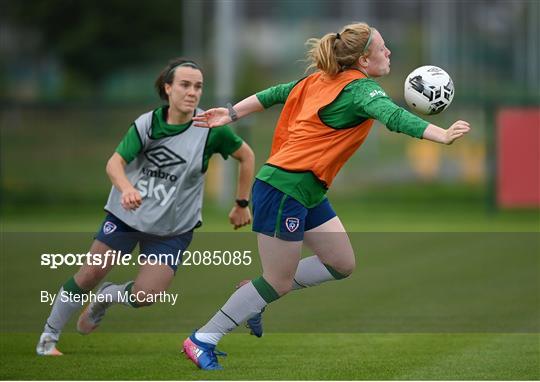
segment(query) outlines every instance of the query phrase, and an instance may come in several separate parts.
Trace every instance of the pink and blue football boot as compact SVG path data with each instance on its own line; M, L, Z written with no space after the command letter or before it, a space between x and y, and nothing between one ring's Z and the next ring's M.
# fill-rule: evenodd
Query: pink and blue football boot
M217 350L214 345L202 342L195 338L195 333L194 333L183 342L183 352L187 358L191 360L198 367L203 370L221 370L224 368L219 363L216 356L226 356L226 354Z

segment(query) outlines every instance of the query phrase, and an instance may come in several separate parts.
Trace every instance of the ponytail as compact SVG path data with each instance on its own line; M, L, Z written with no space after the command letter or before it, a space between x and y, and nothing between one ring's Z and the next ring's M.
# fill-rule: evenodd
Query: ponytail
M312 38L305 43L308 45L307 59L310 63L306 70L307 71L315 68L331 76L334 76L346 68L354 66L357 61L362 55L369 54L369 44L371 39L372 29L367 23L356 23L345 26L341 32L337 33L328 33L320 39Z
M333 33L328 33L320 39L314 38L310 38L306 43L309 47L308 54L307 52L308 59L312 63L308 66L307 70L316 68L332 76L341 71L341 66L338 62L334 51L335 49L335 45L338 43L337 34Z

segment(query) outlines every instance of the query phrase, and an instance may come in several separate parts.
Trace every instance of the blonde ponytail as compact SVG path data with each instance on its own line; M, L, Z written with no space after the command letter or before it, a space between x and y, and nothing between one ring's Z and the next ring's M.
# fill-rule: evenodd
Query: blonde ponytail
M306 45L308 45L307 60L310 63L306 70L307 71L315 68L331 76L335 75L348 67L354 66L360 56L364 54L369 54L369 45L372 29L367 23L356 23L345 26L341 32L337 33L328 33L320 39L312 38L306 41Z

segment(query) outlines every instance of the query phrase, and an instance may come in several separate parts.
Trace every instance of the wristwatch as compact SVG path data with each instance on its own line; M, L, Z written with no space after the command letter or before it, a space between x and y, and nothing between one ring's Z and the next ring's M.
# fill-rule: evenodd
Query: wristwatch
M250 202L246 199L236 199L236 203L239 207L244 208L248 207L249 203Z
M229 112L229 115L231 119L233 122L238 120L238 116L236 111L233 107L231 103L227 103L227 107Z

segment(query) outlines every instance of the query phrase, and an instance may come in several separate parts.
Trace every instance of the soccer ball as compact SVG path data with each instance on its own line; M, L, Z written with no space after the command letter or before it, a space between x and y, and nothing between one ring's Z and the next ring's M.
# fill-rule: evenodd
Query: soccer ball
M406 103L414 110L419 113L426 115L432 115L440 113L450 105L454 96L454 86L451 77L441 68L429 65L417 68L408 75L405 81L404 88L404 95Z

